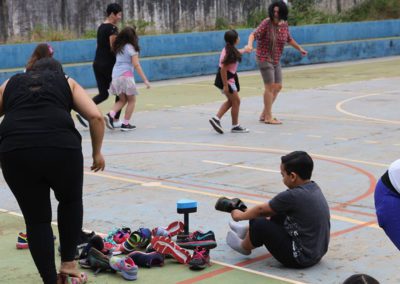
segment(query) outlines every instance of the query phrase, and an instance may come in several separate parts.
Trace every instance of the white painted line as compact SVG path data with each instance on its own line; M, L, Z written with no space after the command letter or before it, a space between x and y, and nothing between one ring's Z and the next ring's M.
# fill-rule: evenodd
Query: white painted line
M0 208L0 213L7 213L8 211L9 210L1 209Z
M185 128L183 127L169 127L172 129L177 130L181 130Z
M314 138L322 138L322 136L318 135L307 135L307 137Z
M284 281L295 284L306 284L305 282L301 282L282 277L277 276L270 274L250 269L243 267L238 266L229 264L222 262L213 260L210 262L223 266L228 267L246 272L262 276L272 278L278 280Z
M294 134L290 133L280 133L280 135L285 135L290 136Z
M7 213L11 215L18 216L18 217L22 217L24 216L20 213L8 211Z
M344 110L342 107L345 103L363 98L374 96L378 96L386 94L389 94L387 93L377 93L373 94L369 94L360 96L353 97L339 102L336 106L336 110L342 113L350 116L364 119L372 121L376 121L388 123L393 124L400 124L400 121L392 120L381 119L377 118L360 115L349 112Z
M393 146L400 146L400 144L393 144Z
M266 172L279 173L280 173L280 171L268 169L253 167L240 165L234 164L230 164L221 162L206 160L202 160L202 162L212 164L222 165L227 166L241 168L255 170Z
M267 132L263 131L252 131L255 133L261 134L265 134Z
M335 140L348 141L349 139L348 138L338 137L334 137Z
M365 140L364 143L369 144L379 144L380 142L379 141Z
M149 182L145 183L142 183L141 186L148 187L157 187L162 185L162 183L160 182Z
M198 130L203 131L207 131L212 129L210 128L198 128Z

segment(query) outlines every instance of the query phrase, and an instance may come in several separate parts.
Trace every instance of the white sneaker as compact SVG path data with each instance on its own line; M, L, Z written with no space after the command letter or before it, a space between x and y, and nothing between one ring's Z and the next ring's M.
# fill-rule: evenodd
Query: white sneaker
M118 120L119 121L114 121L113 124L114 128L120 128L122 124L122 121Z

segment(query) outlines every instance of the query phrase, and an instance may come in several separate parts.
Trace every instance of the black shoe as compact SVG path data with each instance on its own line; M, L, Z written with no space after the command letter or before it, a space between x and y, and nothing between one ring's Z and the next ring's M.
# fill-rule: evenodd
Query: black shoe
M94 236L96 235L94 231L93 231L90 233L84 232L86 231L81 231L79 240L78 247L79 248L85 247Z
M87 120L84 119L80 114L76 113L76 117L82 126L86 128L88 127L88 123Z
M209 121L212 126L216 132L220 133L218 134L223 134L224 132L221 126L220 121L213 117Z
M130 131L136 129L136 126L128 124L126 125L127 124L122 124L121 127L121 131Z
M108 112L105 116L104 114L104 118L107 128L112 129L114 129L113 120L113 119Z
M194 249L197 247L209 249L214 249L217 245L215 238L214 232L213 231L209 231L204 233L200 231L196 231L191 234L182 238L179 234L177 238L176 244L183 248L188 249Z
M232 210L237 209L238 209L244 212L245 210L246 212L247 207L240 199L236 198L230 199L226 197L220 197L217 201L215 205L215 209L219 211L226 212L230 213Z
M232 128L231 131L233 133L248 133L249 131L250 130L239 125L237 126Z

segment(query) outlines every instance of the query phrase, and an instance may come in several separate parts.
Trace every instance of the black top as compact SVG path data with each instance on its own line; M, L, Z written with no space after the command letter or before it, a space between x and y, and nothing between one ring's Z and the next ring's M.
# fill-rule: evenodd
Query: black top
M109 36L118 34L118 30L117 26L114 25L109 23L102 23L99 27L97 31L97 46L96 53L94 61L99 64L104 65L114 65L116 60L115 55L111 50L110 41Z
M387 170L384 175L381 178L382 181L385 186L393 192L397 194L398 195L400 195L398 191L395 189L390 180L389 175Z
M30 71L30 72L14 75L8 82L3 94L3 104L4 118L0 125L0 152L7 152L20 149L39 147L49 147L73 149L81 149L81 136L76 129L70 113L73 103L71 89L64 74L52 71L39 71L41 72Z

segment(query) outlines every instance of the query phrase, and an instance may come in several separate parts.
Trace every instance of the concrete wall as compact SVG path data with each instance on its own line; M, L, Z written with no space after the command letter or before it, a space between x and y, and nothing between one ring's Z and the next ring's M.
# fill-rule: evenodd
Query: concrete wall
M400 55L400 20L387 21L295 27L291 29L292 34L298 42L302 43L309 52L307 57L302 58L297 51L289 47L285 49L281 62L283 66L287 66L360 59L396 55ZM208 74L215 73L217 66L220 51L223 47L223 32L198 33L141 37L140 43L143 49L141 63L144 70L151 81ZM94 54L95 42L91 40L80 41L58 42L53 43L56 57L63 63L79 63L72 65L64 65L66 73L75 78L85 87L92 87L96 86L91 64ZM0 73L0 83L13 74L18 70L3 70L7 68L15 68L24 66L36 44L24 44L22 45L0 45ZM240 65L239 70L251 70L256 69L254 54L244 56L243 61ZM240 30L242 41L241 46L247 42L247 37L251 30Z

